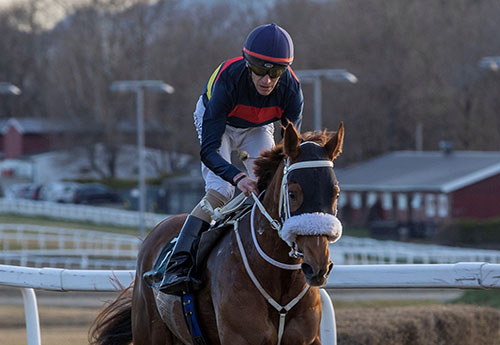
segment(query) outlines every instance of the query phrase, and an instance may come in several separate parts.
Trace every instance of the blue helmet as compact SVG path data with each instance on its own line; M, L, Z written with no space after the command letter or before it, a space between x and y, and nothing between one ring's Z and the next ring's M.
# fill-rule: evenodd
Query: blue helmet
M248 36L243 47L243 55L246 61L251 64L262 68L269 69L291 65L294 58L294 47L293 42L288 32L276 24L261 25L254 29Z

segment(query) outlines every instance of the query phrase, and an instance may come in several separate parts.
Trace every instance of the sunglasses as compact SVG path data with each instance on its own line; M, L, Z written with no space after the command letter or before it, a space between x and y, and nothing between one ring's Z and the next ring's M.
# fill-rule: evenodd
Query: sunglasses
M249 63L248 66L252 72L256 74L257 76L262 77L266 75L266 74L270 76L270 78L274 79L279 77L286 71L287 67L287 66L278 67L278 68L267 69L259 67L255 65Z

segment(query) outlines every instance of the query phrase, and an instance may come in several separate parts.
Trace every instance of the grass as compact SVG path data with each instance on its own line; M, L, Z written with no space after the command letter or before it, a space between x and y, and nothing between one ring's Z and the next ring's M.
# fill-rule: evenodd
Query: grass
M500 309L500 289L493 289L491 290L469 290L465 292L463 296L457 299L449 302L455 304L468 304L482 306L486 306Z
M46 226L81 229L100 231L132 235L138 235L138 230L134 227L122 227L110 225L104 225L87 222L80 222L60 220L37 216L35 217L16 215L2 214L0 217L0 223L7 224L28 224Z
M370 232L369 228L365 227L348 227L346 226L343 231L343 234L346 235L354 237L358 237L365 238L370 237Z

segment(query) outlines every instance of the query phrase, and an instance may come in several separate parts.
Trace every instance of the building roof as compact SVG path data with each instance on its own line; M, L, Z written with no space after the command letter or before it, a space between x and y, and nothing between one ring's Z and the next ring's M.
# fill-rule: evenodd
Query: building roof
M8 131L10 127L15 127L19 133L24 133L28 134L35 133L46 133L66 131L74 128L68 123L62 123L62 122L44 118L35 118L25 117L17 118L11 117L13 118L3 119L0 122L0 131L3 135Z
M487 151L453 151L446 153L439 151L396 151L347 168L335 170L342 190L349 191L429 191L447 193L457 190L500 173L500 152Z

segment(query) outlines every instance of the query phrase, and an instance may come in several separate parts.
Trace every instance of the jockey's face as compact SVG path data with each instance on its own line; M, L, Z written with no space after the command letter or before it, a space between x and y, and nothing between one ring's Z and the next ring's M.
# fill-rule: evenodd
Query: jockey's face
M256 75L252 70L251 74L252 82L253 82L258 93L263 96L269 96L276 86L278 82L280 77L272 78L267 74L263 76Z

